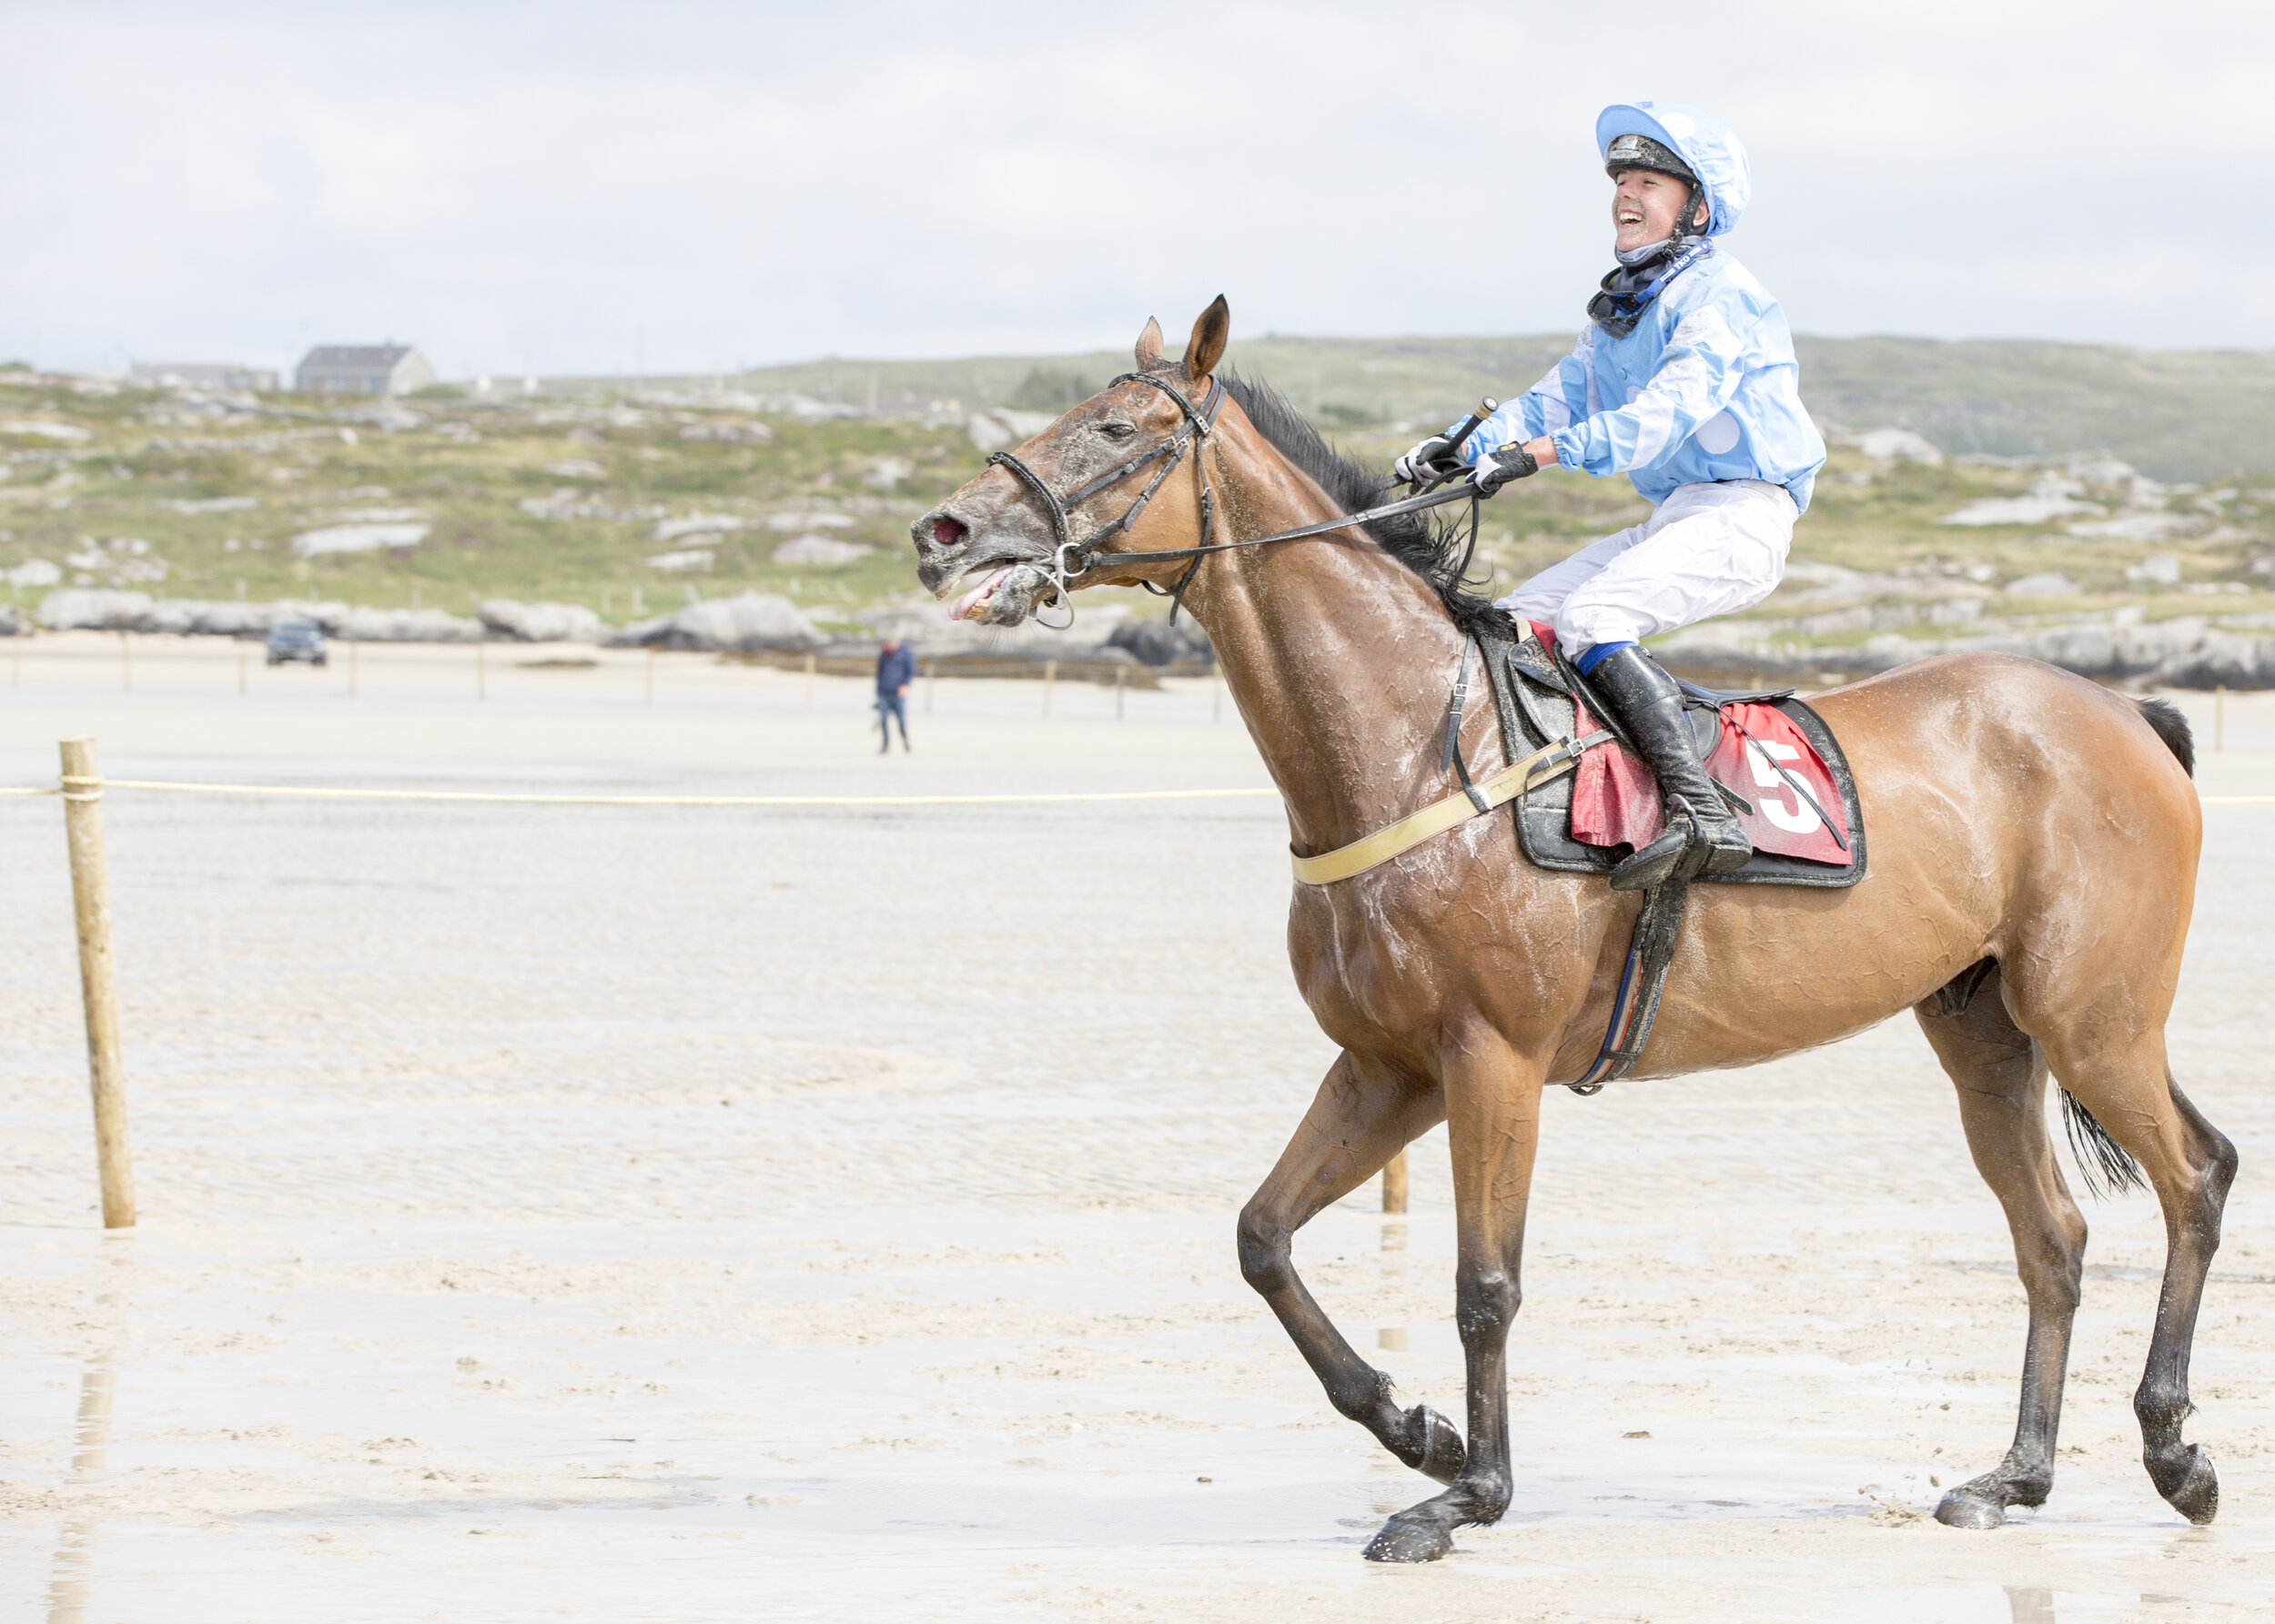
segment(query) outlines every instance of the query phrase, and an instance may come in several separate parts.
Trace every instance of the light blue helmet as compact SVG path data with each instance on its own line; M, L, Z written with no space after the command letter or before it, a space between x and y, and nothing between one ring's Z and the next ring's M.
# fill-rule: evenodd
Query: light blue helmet
M1707 202L1710 215L1704 232L1710 237L1726 234L1737 226L1750 199L1750 169L1744 148L1734 131L1712 116L1683 104L1643 101L1611 106L1600 114L1596 126L1597 145L1609 163L1613 142L1621 136L1643 136L1673 150L1690 168Z

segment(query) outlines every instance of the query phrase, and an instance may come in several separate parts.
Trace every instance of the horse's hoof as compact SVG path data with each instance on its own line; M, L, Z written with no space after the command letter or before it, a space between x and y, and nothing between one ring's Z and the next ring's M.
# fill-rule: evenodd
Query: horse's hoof
M1952 1528L1977 1529L1992 1529L2001 1527L2005 1520L2005 1508L1998 1501L1983 1498L1964 1488L1956 1488L1944 1496L1934 1514L1937 1521Z
M2219 1490L2217 1474L2209 1459L2199 1446L2191 1445L2187 1447L2187 1468L2176 1489L2167 1489L2162 1481L2157 1481L2160 1495L2191 1522L2199 1526L2212 1523L2219 1509Z
M1461 1473L1466 1460L1465 1446L1458 1430L1441 1414L1426 1406L1418 1406L1407 1414L1410 1426L1418 1426L1423 1432L1423 1444L1420 1459L1410 1464L1425 1476L1443 1485L1451 1485Z
M1369 1561L1415 1564L1440 1559L1453 1548L1450 1535L1431 1523L1408 1518L1404 1512L1391 1517L1365 1548L1363 1555Z

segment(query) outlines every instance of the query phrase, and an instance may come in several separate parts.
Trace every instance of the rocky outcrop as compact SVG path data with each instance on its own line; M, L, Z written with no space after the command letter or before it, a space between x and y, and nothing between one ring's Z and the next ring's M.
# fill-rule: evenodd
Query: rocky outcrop
M1115 629L1106 641L1108 646L1126 650L1148 667L1195 663L1214 664L1214 651L1205 631L1190 617L1180 616L1174 626L1167 617L1129 620Z
M609 645L723 651L816 651L829 641L790 600L777 595L747 591L732 598L699 602L669 615L652 618L623 628L607 639Z
M52 630L137 630L140 618L149 610L153 602L148 594L137 591L89 588L68 588L48 592L43 597L36 614L40 624Z
M1671 667L1688 674L1744 684L1774 677L1812 681L1829 672L1849 677L1873 674L1936 655L1973 651L2006 652L2036 659L2098 681L2133 687L2275 689L2275 638L2255 625L2219 626L2200 616L2155 622L2103 619L1935 640L1884 633L1855 646L1816 646L1745 634L1744 623L1700 626L1656 642L1653 651Z
M486 629L481 621L436 610L380 610L359 606L325 623L328 633L342 641L412 643L460 643L485 641Z
M207 601L163 599L152 604L142 615L134 630L168 635L250 636L262 634L278 619L288 618L282 605L233 600ZM334 606L341 614L346 612L344 606Z
M600 642L609 630L597 613L582 605L551 602L525 603L509 599L482 601L476 610L481 626L495 634L519 641L536 642L568 641L592 643Z
M483 622L436 610L389 610L349 606L334 600L251 602L235 600L152 600L145 593L96 589L67 589L46 594L38 610L39 623L52 630L105 630L180 636L258 637L281 620L313 620L329 635L349 641L400 642L463 642L481 641L486 634Z
M896 638L906 642L921 658L972 656L998 660L1118 660L1134 657L1108 646L1116 631L1130 619L1130 609L1124 603L1081 600L1075 625L1061 631L1031 620L1009 628L949 620L945 604L905 600L862 611L859 620L879 639Z

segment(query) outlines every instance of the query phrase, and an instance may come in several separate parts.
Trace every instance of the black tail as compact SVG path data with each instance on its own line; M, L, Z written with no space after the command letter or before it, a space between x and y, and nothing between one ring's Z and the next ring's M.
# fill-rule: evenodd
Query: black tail
M2100 1124L2067 1089L2061 1091L2064 1128L2087 1192L2097 1198L2130 1190L2149 1189L2138 1163L2118 1145ZM2174 750L2186 763L2188 745L2186 720L2178 720L2181 741ZM2147 703L2163 705L2163 701Z
M2137 701L2142 715L2192 779L2195 753L2191 728L2185 715L2171 702L2159 699L2149 699Z

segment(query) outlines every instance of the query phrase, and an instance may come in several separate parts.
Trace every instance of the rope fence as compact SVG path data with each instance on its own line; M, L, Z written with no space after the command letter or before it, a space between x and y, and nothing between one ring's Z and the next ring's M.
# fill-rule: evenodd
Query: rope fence
M856 807L1134 802L1268 797L1278 798L1277 789L1253 788L1082 792L914 796L694 796L567 794L356 789L205 783L99 778L63 780L66 785L94 784L98 794L106 788L184 793L303 798L530 804L653 806ZM61 789L16 792L29 793L62 793Z
M78 739L61 741L61 770L56 785L0 786L0 797L57 797L64 802L80 959L104 1224L107 1229L134 1226L135 1206L100 805L106 791L308 800L641 807L908 807L1165 802L1279 798L1276 789L1258 788L947 795L611 795L466 791L361 789L107 778L97 770L94 740Z
M599 795L355 789L323 787L212 783L69 776L56 786L0 786L0 796L54 796L66 793L66 786L92 786L95 796L109 789L234 796L523 804L652 806L848 807L1071 803L1279 797L1279 792L1267 787L1156 791L914 796L724 796ZM2200 805L2275 804L2275 795L2199 796Z
M56 786L0 786L0 796L56 796L63 800L78 936L103 1213L106 1228L132 1227L136 1218L100 807L106 790L178 794L424 802L653 807L905 807L1087 803L1278 798L1277 789L1257 788L955 795L841 796L622 795L369 789L221 783L109 778L97 772L92 739L61 741L62 770ZM1383 1210L1399 1213L1406 1208L1403 1154L1383 1177ZM2275 804L2275 795L2202 796L2205 805Z

